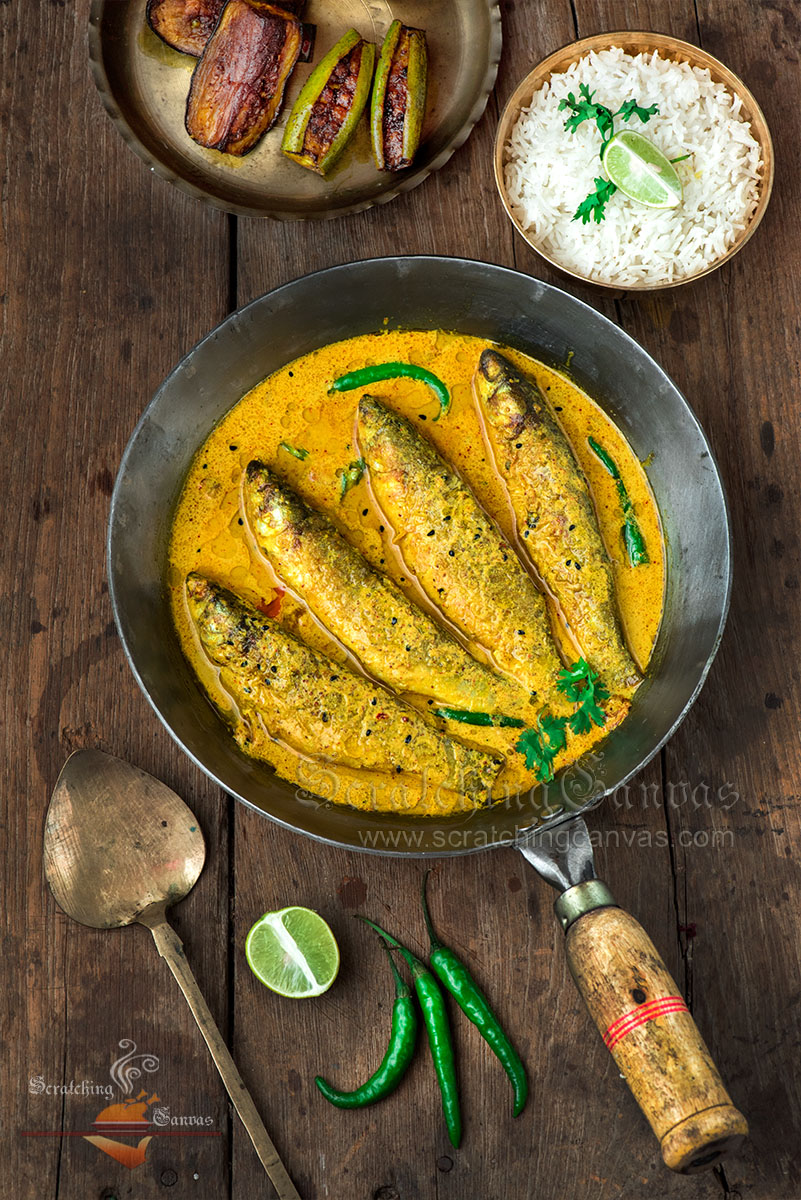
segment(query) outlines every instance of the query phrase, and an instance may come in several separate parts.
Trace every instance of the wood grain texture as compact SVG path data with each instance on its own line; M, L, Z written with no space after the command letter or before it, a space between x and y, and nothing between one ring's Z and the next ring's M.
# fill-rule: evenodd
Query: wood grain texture
M189 1011L174 1000L173 983L144 929L97 932L77 926L57 911L43 879L41 845L46 806L59 769L72 748L91 744L124 756L161 778L186 798L203 823L210 863L194 893L176 913L176 923L217 1019L227 1021L227 819L218 795L177 751L133 684L114 630L105 580L104 543L110 491L122 450L144 404L178 354L224 315L227 292L227 237L224 217L199 207L149 176L124 145L101 109L88 73L86 43L88 3L31 5L16 1L0 8L3 121L14 133L2 139L1 355L4 379L0 436L7 472L0 619L7 658L3 672L3 921L2 1086L5 1138L0 1188L5 1197L123 1195L135 1178L138 1197L162 1196L162 1174L175 1170L189 1188L194 1170L208 1180L211 1194L226 1186L226 1153L218 1138L197 1139L183 1152L178 1138L157 1139L135 1175L79 1138L23 1137L23 1131L85 1130L107 1099L30 1093L28 1080L40 1075L47 1085L110 1084L109 1071L124 1037L161 1059L159 1074L141 1078L174 1114L208 1113L227 1140L227 1108L218 1079Z
M523 1115L512 1121L509 1082L473 1027L453 1011L466 1115L463 1148L455 1153L446 1140L430 1063L423 1052L394 1098L362 1112L336 1112L313 1089L315 1072L348 1087L364 1078L382 1057L393 992L383 953L352 914L364 911L423 949L417 900L422 865L351 854L304 840L227 801L179 754L135 687L114 634L104 578L104 538L110 488L124 444L143 406L167 371L227 310L297 275L349 259L402 252L466 255L514 266L566 288L624 325L677 380L709 431L728 484L736 543L736 584L729 630L705 691L665 754L593 816L599 872L648 932L685 995L735 1102L750 1119L753 1141L726 1169L727 1195L750 1200L797 1200L801 1193L799 1049L801 1038L799 751L799 415L799 12L797 4L738 0L504 0L505 47L495 95L472 137L437 176L382 209L320 224L233 221L190 200L155 177L127 150L100 108L86 66L87 4L13 2L0 6L0 93L5 124L0 261L0 359L5 377L0 428L10 501L1 545L4 727L2 851L5 967L0 1074L8 1150L0 1157L0 1195L12 1197L248 1197L267 1194L267 1182L245 1133L230 1124L226 1098L199 1035L143 929L103 933L72 926L48 898L41 872L41 830L49 792L70 748L97 744L164 778L198 813L208 844L208 863L194 893L171 914L199 983L301 1195L352 1200L504 1200L510 1196L715 1200L723 1191L714 1176L679 1179L662 1166L657 1145L584 1010L568 972L549 890L511 850L441 862L431 886L432 910L442 937L469 960L532 1071L532 1097ZM778 169L773 200L761 228L743 254L711 278L660 297L615 297L570 284L515 237L495 194L490 155L499 108L536 60L575 37L626 26L664 31L701 44L743 76L765 111L776 142ZM209 1114L222 1138L156 1138L142 1167L130 1172L79 1138L23 1138L22 1131L78 1129L95 1117L100 1101L29 1093L28 1080L105 1082L123 1037L160 1056L157 1092L173 1114ZM263 990L244 965L244 937L256 916L287 903L307 903L329 918L343 949L341 977L325 998L292 1003Z

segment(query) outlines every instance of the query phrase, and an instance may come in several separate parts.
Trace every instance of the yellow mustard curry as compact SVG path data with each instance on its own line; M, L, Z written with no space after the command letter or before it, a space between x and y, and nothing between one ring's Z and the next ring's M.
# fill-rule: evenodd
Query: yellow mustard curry
M444 815L477 805L481 787L495 800L537 789L538 779L516 747L522 727L536 726L538 713L568 711L552 677L584 655L610 685L601 724L570 734L554 762L556 770L579 757L622 721L653 649L663 604L664 554L658 513L642 466L613 422L567 376L517 352L475 338L441 331L385 331L331 344L292 362L256 386L219 423L193 461L173 519L168 582L175 624L184 653L214 705L229 723L241 748L307 792L333 802L370 810ZM414 363L434 373L451 394L446 413L426 382L405 378L383 380L363 389L331 392L332 382L353 371L386 362ZM481 727L440 716L442 699L455 708L500 710L514 727ZM623 531L622 494L640 540L634 559ZM468 764L469 785L454 786L455 764ZM275 676L278 661L296 664L295 675Z

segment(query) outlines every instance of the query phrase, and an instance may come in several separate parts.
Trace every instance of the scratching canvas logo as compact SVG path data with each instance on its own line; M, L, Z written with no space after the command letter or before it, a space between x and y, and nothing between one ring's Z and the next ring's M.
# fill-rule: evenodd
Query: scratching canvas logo
M135 1082L142 1078L143 1073L155 1073L159 1067L159 1058L152 1054L138 1053L136 1043L129 1039L121 1039L118 1047L124 1052L110 1067L110 1077L122 1094L122 1101L107 1106L100 1111L93 1123L97 1133L83 1135L87 1141L131 1170L144 1162L152 1135L145 1132L151 1126L146 1114L149 1108L159 1103L160 1098L154 1093L148 1096L147 1089L140 1090L137 1096L133 1095ZM120 1141L120 1136L132 1136L137 1139L136 1144ZM158 1109L152 1114L163 1113L164 1109Z
M42 1075L30 1077L28 1088L30 1095L101 1096L108 1101L93 1120L91 1128L71 1133L61 1131L55 1136L77 1136L129 1169L133 1169L144 1163L151 1140L160 1134L213 1133L208 1127L214 1123L211 1116L173 1116L152 1085L141 1087L148 1076L159 1071L160 1061L156 1055L140 1051L132 1039L124 1038L117 1044L121 1053L110 1066L111 1084L100 1085L88 1080L66 1084L48 1084Z

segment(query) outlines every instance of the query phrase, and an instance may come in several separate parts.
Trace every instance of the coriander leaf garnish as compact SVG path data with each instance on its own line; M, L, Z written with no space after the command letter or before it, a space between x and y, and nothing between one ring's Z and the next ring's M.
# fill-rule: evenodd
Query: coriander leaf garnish
M580 705L569 719L570 728L575 735L589 732L592 723L602 727L605 721L605 715L599 702L609 698L609 693L599 676L584 659L581 658L569 668L562 669L557 677L557 689L571 701Z
M281 448L294 457L302 461L308 457L309 451L303 448L295 447L285 442L278 443Z
M557 677L557 690L571 702L578 706L572 714L565 716L556 716L544 710L537 716L536 728L524 730L514 748L525 756L526 768L534 771L539 782L548 782L554 778L554 759L566 746L568 728L574 736L590 733L593 724L602 727L607 719L600 703L610 696L595 670L581 657L576 662L560 671Z
M598 224L605 218L605 206L617 190L616 184L599 177L594 179L596 190L585 198L578 207L572 219L581 219L583 224L587 224L592 219Z
M556 752L551 746L549 741L537 729L528 729L522 734L515 747L519 752L525 755L526 769L534 771L537 779L541 782L547 782L554 778L553 763Z
M630 100L625 102L614 116L621 116L623 120L628 122L634 115L638 116L641 122L646 123L652 115L658 114L658 108L656 104L646 107L639 106L635 100Z
M569 108L572 112L565 122L565 129L573 133L585 120L594 120L605 141L607 131L611 131L613 120L613 115L607 107L593 102L594 92L590 92L586 84L580 84L579 93L582 99L577 101L574 93L568 93L567 99L562 99L559 104L559 110L563 111Z
M636 115L642 123L647 123L650 117L658 113L658 105L640 106L635 99L626 100L614 114L608 107L593 100L594 92L590 91L586 84L580 84L578 101L572 91L558 103L559 111L570 110L571 114L565 121L565 130L572 133L583 123L588 120L594 121L601 135L599 155L603 159L604 150L613 137L615 118L620 117L626 122ZM605 219L606 205L617 190L617 185L603 178L594 178L595 190L580 203L571 220L581 220L584 225L592 221L599 224Z

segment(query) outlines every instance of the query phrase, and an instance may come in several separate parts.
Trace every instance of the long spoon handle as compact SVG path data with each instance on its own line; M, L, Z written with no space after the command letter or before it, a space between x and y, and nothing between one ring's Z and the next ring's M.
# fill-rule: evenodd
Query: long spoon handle
M243 1081L207 1005L186 959L181 941L166 919L162 911L151 918L146 914L139 920L150 929L160 955L165 959L184 995L209 1049L228 1093L280 1200L301 1200L258 1113L252 1098Z

